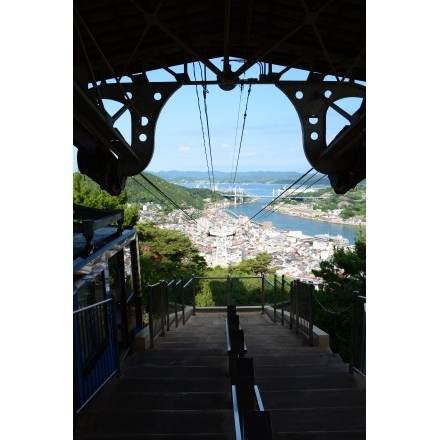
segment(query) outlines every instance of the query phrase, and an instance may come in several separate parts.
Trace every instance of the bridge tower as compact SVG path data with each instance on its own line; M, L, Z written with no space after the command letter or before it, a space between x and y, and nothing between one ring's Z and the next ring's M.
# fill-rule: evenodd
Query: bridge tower
M227 266L228 261L227 257L228 237L235 235L235 230L231 229L225 229L221 230L209 229L209 235L217 237L216 244L216 248L215 255L212 262L212 266L219 265L223 267Z
M238 192L236 185L234 188L234 193L233 197L234 205L235 205L238 203L243 204L244 196L244 192L243 188L238 188Z

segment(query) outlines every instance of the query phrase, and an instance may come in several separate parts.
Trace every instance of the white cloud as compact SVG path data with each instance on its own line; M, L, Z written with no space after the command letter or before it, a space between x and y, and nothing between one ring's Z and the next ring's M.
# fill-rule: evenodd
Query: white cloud
M190 151L190 147L185 145L180 145L178 148L179 151Z
M252 149L247 148L245 149L243 149L240 154L242 156L259 156L261 155L261 151L259 149L251 148Z

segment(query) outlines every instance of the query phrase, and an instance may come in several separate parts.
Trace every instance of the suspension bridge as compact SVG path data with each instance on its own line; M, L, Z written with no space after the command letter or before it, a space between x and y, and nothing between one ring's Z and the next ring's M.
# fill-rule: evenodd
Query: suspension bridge
M271 195L262 195L246 194L242 189L238 188L238 189L233 191L229 190L223 191L216 191L220 194L226 199L231 200L236 204L239 203L243 203L251 199L272 199L279 198L285 200L312 201L324 199L324 196L311 196L299 194L295 192L287 192L286 194L278 193L274 189Z

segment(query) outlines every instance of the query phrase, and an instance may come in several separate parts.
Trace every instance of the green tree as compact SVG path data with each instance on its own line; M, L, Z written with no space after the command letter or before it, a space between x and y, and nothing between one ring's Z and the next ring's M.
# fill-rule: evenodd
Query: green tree
M324 283L321 290L317 291L315 295L315 324L329 334L331 351L339 353L345 362L348 362L351 328L352 304L355 290L365 296L366 276L366 234L364 228L360 228L356 233L356 238L354 249L346 249L340 248L336 249L331 259L320 263L320 269L311 271L314 275L323 279ZM357 331L361 331L360 327Z
M206 261L199 253L198 249L194 247L188 237L182 234L178 231L157 228L153 222L137 224L137 229L139 240L141 266L145 284L152 284L160 280L171 280L174 275L189 278L194 274L202 275L207 267Z
M347 286L361 288L366 283L366 233L364 228L359 228L356 232L356 237L354 249L336 248L332 257L330 260L320 262L320 269L312 269L312 272L316 277L324 279L325 287L331 291L339 289L344 290Z
M234 273L251 274L261 275L263 274L274 273L274 270L270 269L270 264L272 260L271 256L267 252L263 252L258 254L252 259L248 259L244 260L237 265L232 268Z
M256 274L261 275L269 272L269 266L271 262L272 258L271 257L267 252L265 252L257 254L255 258L250 260L252 271Z
M124 189L119 196L112 196L105 191L100 189L99 185L87 178L79 172L73 173L73 203L84 206L94 208L110 210L124 210L124 225L129 226L135 226L139 219L139 215L140 205L135 203L130 205L127 202L128 198L127 193Z

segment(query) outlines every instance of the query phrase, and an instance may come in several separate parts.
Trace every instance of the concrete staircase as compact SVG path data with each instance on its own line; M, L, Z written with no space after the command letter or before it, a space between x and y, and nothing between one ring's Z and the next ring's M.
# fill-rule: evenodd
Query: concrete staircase
M174 328L155 340L155 348L133 353L126 360L121 369L121 377L111 380L77 417L75 440L99 439L140 440L235 439L228 358L226 354L225 326L226 312L204 313L199 311L184 324ZM357 440L366 438L365 380L348 374L348 366L327 347L308 347L305 338L279 323L273 324L268 317L258 312L238 312L248 351L246 357L253 357L255 383L259 388L265 409L271 413L273 440L295 439L302 440Z

